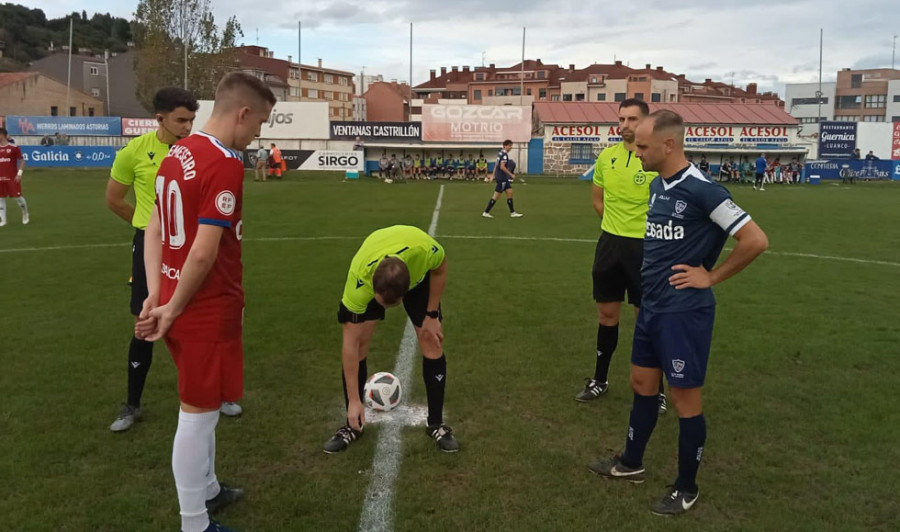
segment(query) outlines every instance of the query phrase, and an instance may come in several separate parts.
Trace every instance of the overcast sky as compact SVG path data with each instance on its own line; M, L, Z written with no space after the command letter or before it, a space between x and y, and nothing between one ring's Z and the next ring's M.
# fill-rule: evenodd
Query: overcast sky
M526 57L550 63L583 67L594 62L611 63L615 57L638 69L648 63L699 81L709 78L742 85L756 81L762 90L777 90L783 97L784 83L817 81L819 28L825 31L823 79L833 80L838 69L891 67L893 34L900 33L900 9L897 0L757 0L751 2L727 0L636 0L628 3L593 0L520 0L516 2L484 2L480 0L269 0L260 3L243 0L212 0L214 15L221 26L229 15L236 14L243 28L245 45L257 44L271 48L280 59L298 55L297 20L302 21L302 60L309 65L322 57L324 66L358 72L365 66L366 74L382 74L387 79L409 79L409 21L414 22L413 83L427 81L429 69L457 65L477 66L483 62L509 66L521 60L522 26L527 26ZM134 0L24 0L25 6L42 8L51 19L81 9L104 12L131 19L138 1Z

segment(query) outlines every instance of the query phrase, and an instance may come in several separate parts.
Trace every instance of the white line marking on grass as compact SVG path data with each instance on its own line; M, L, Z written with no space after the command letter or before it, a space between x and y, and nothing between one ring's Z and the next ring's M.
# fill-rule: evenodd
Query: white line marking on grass
M33 252L64 250L87 249L101 248L122 247L132 244L131 242L125 243L101 243L95 244L73 245L58 246L38 247L20 248L0 249L0 253Z
M385 532L393 530L392 504L394 488L402 460L402 429L404 425L400 420L388 420L382 425L378 438L373 463L372 475L367 490L358 530L365 532ZM410 381L413 362L416 352L416 330L408 318L399 349L398 356L393 373L406 386ZM441 185L428 232L432 237L436 231L445 185Z
M587 239L556 237L497 236L487 235L440 235L440 239L485 240L532 241L551 242L596 243L596 239ZM900 267L900 263L880 260L815 254L806 253L773 251L769 250L764 254L793 257L877 265L896 267ZM88 249L122 247L131 245L130 241L121 243L106 243L75 245L21 248L0 249L0 253L35 252ZM334 240L361 240L365 237L357 236L289 236L287 237L271 237L245 238L243 242L327 241ZM436 217L433 222L436 228ZM726 252L731 248L725 248Z

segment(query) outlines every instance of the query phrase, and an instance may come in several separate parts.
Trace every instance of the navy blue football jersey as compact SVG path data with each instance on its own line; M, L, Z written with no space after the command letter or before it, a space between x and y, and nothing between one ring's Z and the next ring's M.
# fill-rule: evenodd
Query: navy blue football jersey
M511 161L507 152L501 149L498 154L497 162L495 165L495 180L500 181L509 181L509 175L501 169L501 162L507 161L507 169L513 170L509 168L509 162Z
M658 176L650 183L650 196L644 244L642 271L642 307L658 312L674 312L714 305L715 299L711 288L704 289L686 288L677 290L669 284L669 277L676 273L671 267L680 264L702 266L708 270L713 268L729 235L733 235L752 218L734 203L728 190L692 164L668 179Z

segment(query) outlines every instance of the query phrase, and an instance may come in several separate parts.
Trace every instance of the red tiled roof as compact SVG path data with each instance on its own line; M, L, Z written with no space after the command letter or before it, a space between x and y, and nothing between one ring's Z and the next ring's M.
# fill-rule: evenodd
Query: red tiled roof
M681 115L687 124L742 124L765 125L796 125L798 121L777 106L766 104L650 103L651 111L665 109L673 111ZM556 124L577 124L618 123L618 102L534 102L534 109L541 122Z
M11 73L0 73L0 87L2 87L20 82L26 79L40 75L39 73L35 72L13 72Z

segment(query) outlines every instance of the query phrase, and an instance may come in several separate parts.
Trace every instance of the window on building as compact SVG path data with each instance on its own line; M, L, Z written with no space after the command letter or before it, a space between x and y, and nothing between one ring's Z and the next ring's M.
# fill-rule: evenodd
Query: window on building
M309 81L318 82L318 73L314 72L307 72L307 80Z
M88 110L88 116L91 117L95 116L95 110L93 107L89 107Z
M852 122L856 122L860 120L858 115L847 115L845 116L835 116L834 119L836 121Z
M493 96L493 90L489 89L488 92L488 97Z
M69 116L77 116L77 108L73 106L69 108Z
M50 115L53 116L58 116L58 107L56 106L51 106L50 111Z
M90 69L90 75L94 76L98 76L100 75L99 71L99 67L91 66Z
M334 93L331 91L323 91L323 98L327 100L333 100L334 98Z
M597 78L595 77L591 77L590 79L590 83L592 84L596 84L597 82Z
M349 84L349 78L345 77L339 77L339 84L343 86L348 86Z
M661 102L661 94L659 93L651 93L651 102Z
M607 97L606 93L599 93L595 96L597 96L597 101L606 101L606 97Z
M571 94L564 94L563 97L563 101L569 102L573 101L573 95Z
M324 82L328 84L333 84L334 82L334 76L331 74L324 74Z
M818 98L813 97L809 98L791 98L791 108L799 105L816 105L820 103L823 104L828 104L828 97L824 97Z
M515 96L519 96L523 93L521 93L521 88L519 87L515 87L517 88L512 89L512 95Z
M900 94L893 96L893 102L896 103L900 103Z
M851 76L851 88L861 88L862 80L862 75L860 74L854 74L852 75Z
M483 100L482 99L482 91L480 90L474 90L473 93L473 99L477 101Z
M546 71L545 71L542 70L537 72L537 79L545 79L546 75Z
M316 99L319 97L318 90L314 89L307 89L307 97L310 98Z
M626 93L615 93L614 97L614 101L619 102L623 102L626 98Z
M555 94L551 96L551 101L560 101L560 96Z
M866 95L865 98L865 108L886 108L887 95Z
M836 108L843 109L853 109L860 108L861 104L862 96L852 96L842 96L838 97L836 104Z
M532 94L532 89L530 88L528 88L526 92L526 95L531 96Z
M484 74L482 73L476 73L475 76L475 80L478 81L483 81L484 79Z
M541 100L545 100L547 96L547 90L545 89L539 89L539 99Z
M91 95L94 97L100 97L100 89L98 88L92 88L91 91Z
M593 145L589 143L573 143L571 146L569 164L590 164L596 161L593 152Z
M635 93L634 97L635 99L643 101L644 99L644 94L642 93Z
M575 94L575 101L585 101L585 94L583 93L579 93Z
M884 122L885 120L885 116L881 115L868 115L863 117L863 121L868 122Z

